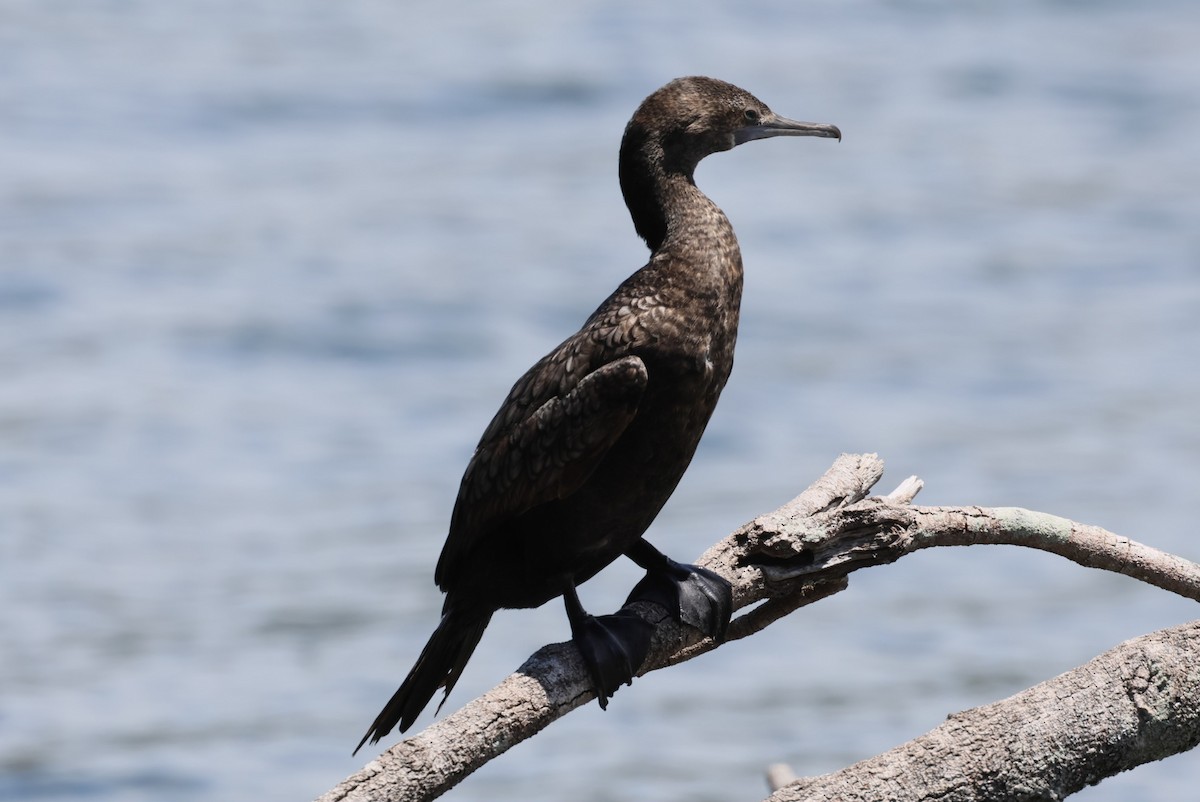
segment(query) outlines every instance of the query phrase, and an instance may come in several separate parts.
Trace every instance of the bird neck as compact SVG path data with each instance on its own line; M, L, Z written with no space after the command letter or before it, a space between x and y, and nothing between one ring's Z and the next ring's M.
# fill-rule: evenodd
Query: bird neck
M668 176L661 186L662 207L666 224L665 236L654 251L675 250L686 250L708 254L711 258L721 254L732 256L738 253L737 241L732 226L721 209L696 186L689 175L685 179Z
M637 141L628 132L622 144L620 164L620 181L624 198L637 232L654 253L678 247L694 248L703 246L705 242L721 243L736 250L736 238L725 214L694 184L693 173L697 162L671 163L659 146L647 141Z

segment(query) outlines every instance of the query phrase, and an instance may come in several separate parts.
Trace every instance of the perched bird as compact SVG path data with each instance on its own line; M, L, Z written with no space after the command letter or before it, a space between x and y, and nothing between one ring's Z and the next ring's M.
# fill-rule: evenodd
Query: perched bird
M583 657L602 708L620 684L630 682L648 651L652 627L630 611L596 617L584 612L575 588L624 554L648 571L629 599L657 601L684 622L720 639L733 611L729 582L708 570L671 561L642 537L685 473L732 368L744 272L736 236L724 213L696 187L692 175L701 158L749 141L777 136L841 137L837 127L782 118L745 90L709 77L688 77L674 80L645 99L626 127L620 151L619 181L635 227L652 252L648 263L624 281L573 334L533 366L517 381L485 431L465 471L434 579L446 595L441 620L407 677L358 744L377 741L397 726L406 731L441 686L449 695L496 609L535 607L562 595L574 640Z

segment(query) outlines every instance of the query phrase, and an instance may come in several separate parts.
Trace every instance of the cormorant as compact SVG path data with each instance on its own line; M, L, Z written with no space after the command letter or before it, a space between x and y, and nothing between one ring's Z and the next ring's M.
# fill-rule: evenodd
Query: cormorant
M594 618L583 610L575 588L624 554L648 571L629 598L656 600L685 622L718 639L723 635L733 609L729 582L708 570L671 561L642 538L687 468L732 368L743 277L742 261L735 234L724 213L696 187L692 175L701 158L746 142L776 136L841 137L836 126L793 121L779 116L745 90L709 77L677 78L646 98L627 125L620 149L619 179L636 230L653 252L647 264L624 281L573 334L520 377L483 434L462 479L447 538L433 577L446 595L441 620L407 677L359 743L376 742L397 726L406 731L441 686L449 695L496 609L535 607L563 595L573 637L588 668L600 705L638 670L650 644L651 626L629 611Z

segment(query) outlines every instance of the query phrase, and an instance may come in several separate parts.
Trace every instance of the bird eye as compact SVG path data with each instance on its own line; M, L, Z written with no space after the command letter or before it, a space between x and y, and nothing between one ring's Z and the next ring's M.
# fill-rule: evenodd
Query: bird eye
M756 109L748 108L744 112L744 116L746 121L752 124L757 124L760 119L760 114Z

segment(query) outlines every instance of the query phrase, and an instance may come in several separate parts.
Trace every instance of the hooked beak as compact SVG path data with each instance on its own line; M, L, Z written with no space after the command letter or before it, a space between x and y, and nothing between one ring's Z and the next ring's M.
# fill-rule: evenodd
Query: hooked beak
M835 125L795 121L771 113L765 116L756 124L739 129L734 132L734 144L738 145L755 140L778 136L812 136L841 139L841 132Z

